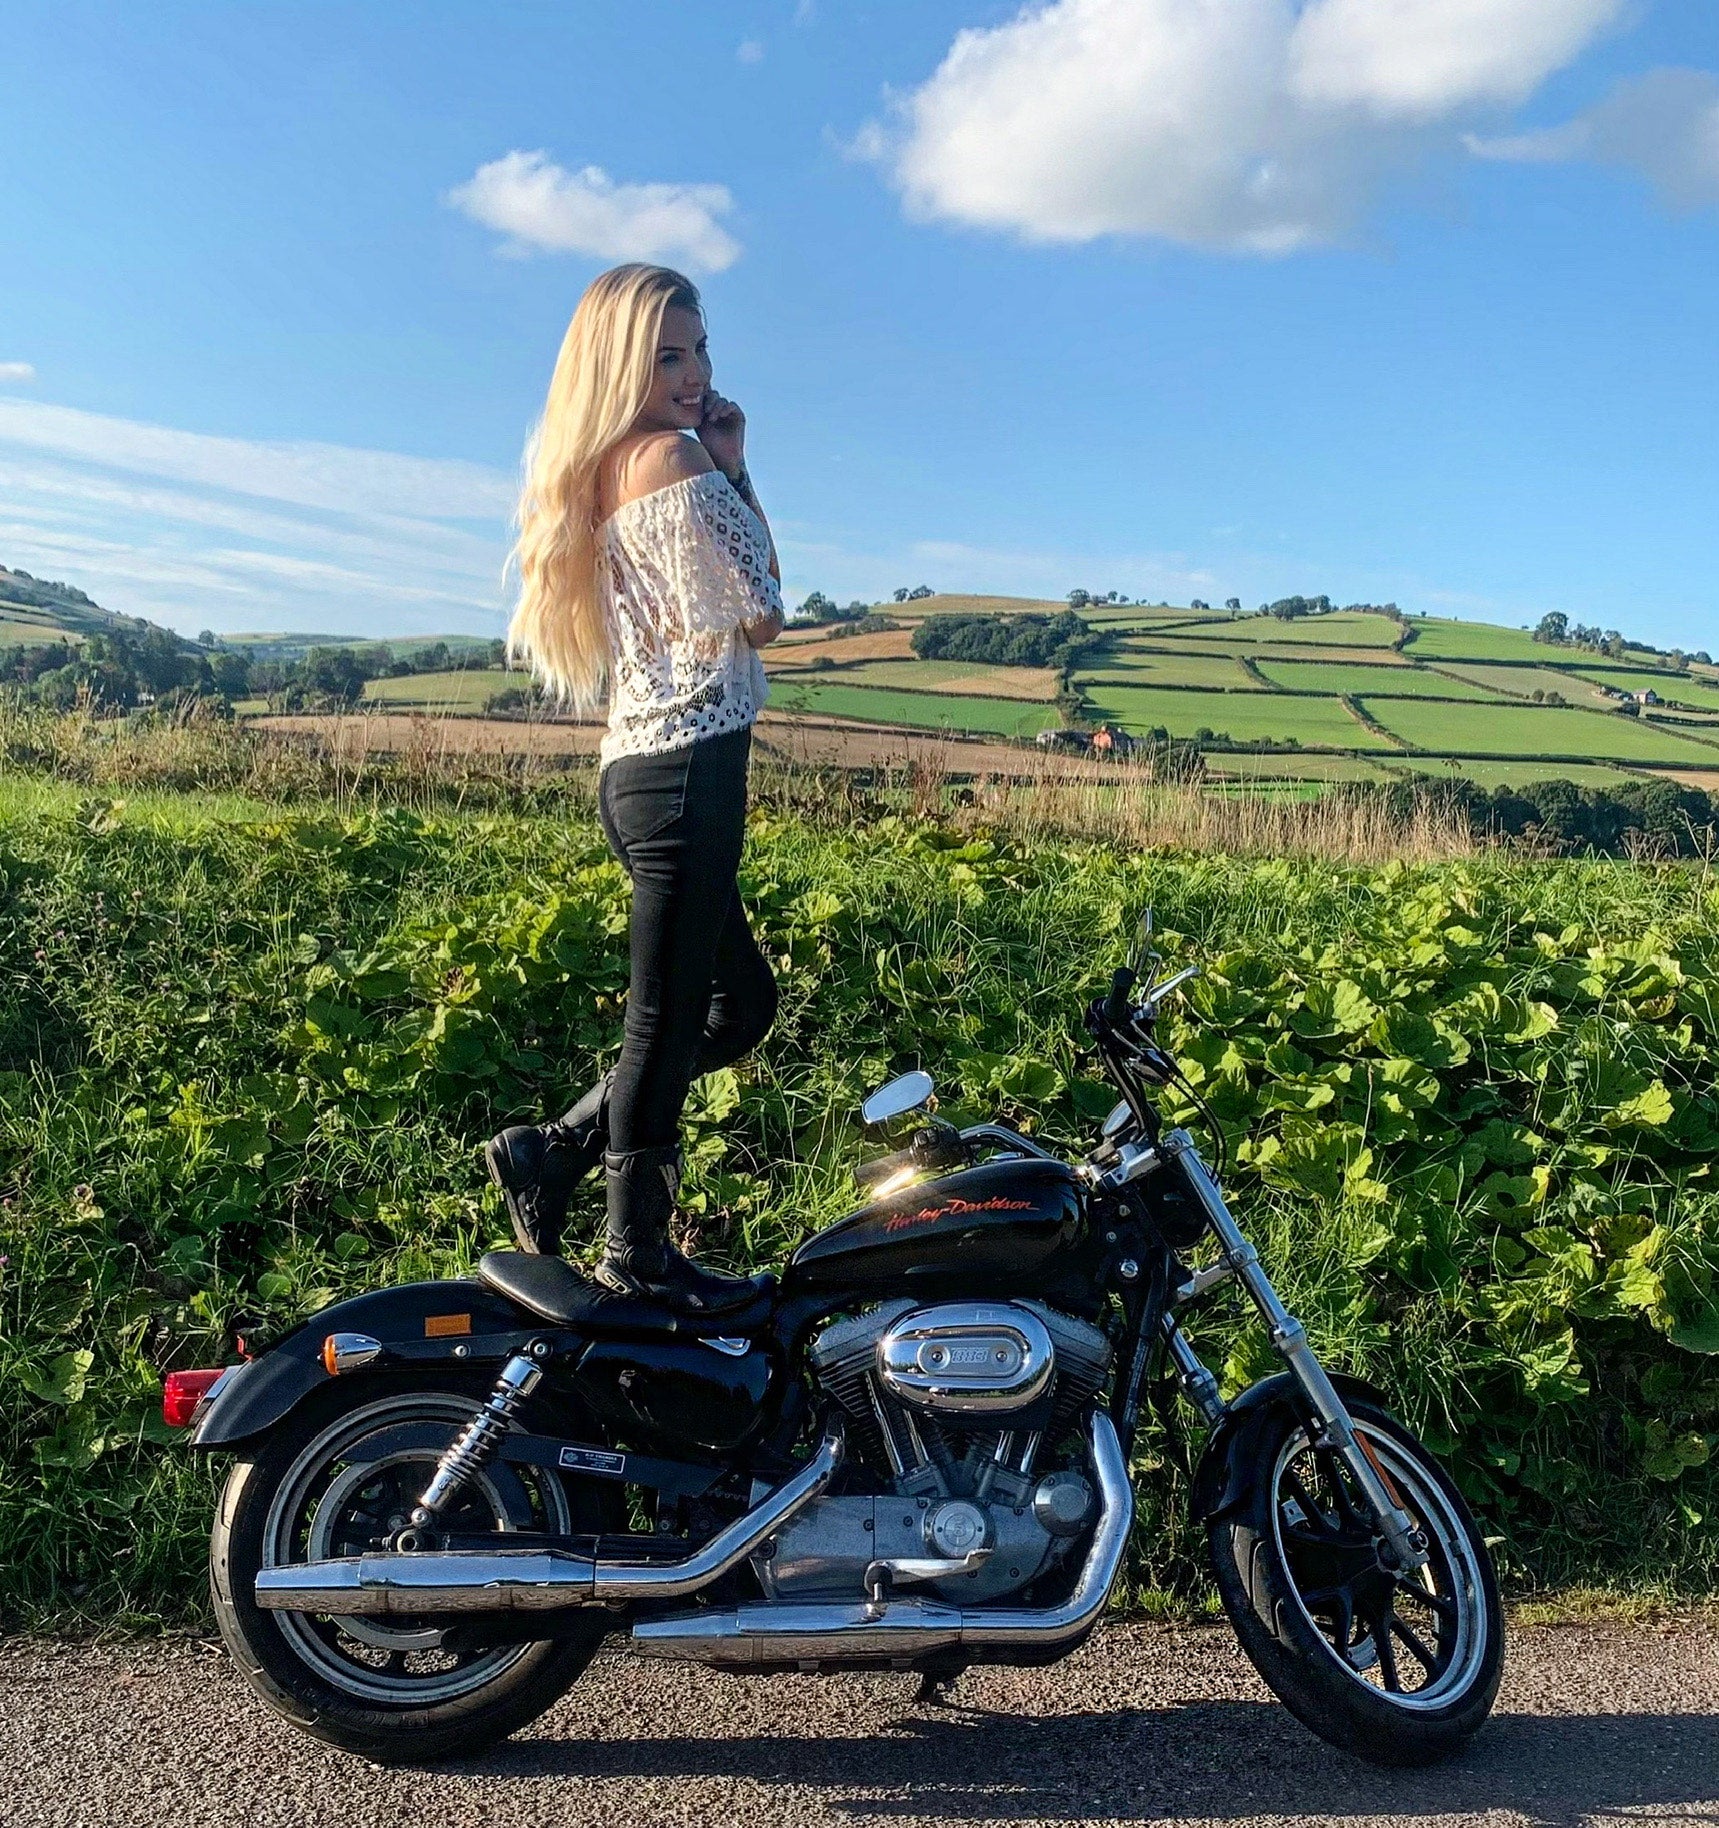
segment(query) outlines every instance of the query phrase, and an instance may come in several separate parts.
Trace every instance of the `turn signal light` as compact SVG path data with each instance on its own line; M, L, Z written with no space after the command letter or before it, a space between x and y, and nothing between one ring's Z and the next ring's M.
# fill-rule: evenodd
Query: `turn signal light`
M199 1402L224 1375L224 1368L174 1371L168 1374L163 1384L162 1409L165 1422L173 1428L190 1425Z
M363 1368L379 1357L383 1349L380 1342L369 1336L356 1333L334 1333L325 1338L321 1356L323 1365L328 1375L333 1376Z

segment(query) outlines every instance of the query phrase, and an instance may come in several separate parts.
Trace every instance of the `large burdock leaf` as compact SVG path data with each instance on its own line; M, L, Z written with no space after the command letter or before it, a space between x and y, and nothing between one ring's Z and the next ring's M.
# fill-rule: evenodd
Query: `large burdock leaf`
M1468 1040L1446 1025L1401 1005L1395 1005L1381 1012L1369 1031L1371 1040L1384 1052L1408 1058L1430 1068L1447 1068L1461 1064L1469 1058L1472 1050Z
M1289 1026L1296 1033L1310 1039L1325 1038L1361 1033L1373 1022L1378 1013L1378 1007L1359 985L1347 978L1333 983L1318 979L1306 986L1301 1005L1289 1016Z
M1670 1122L1674 1109L1672 1095L1662 1081L1656 1079L1643 1090L1618 1104L1604 1116L1609 1128L1630 1127L1657 1129Z
M80 1349L60 1354L54 1358L44 1373L22 1372L19 1380L28 1391L42 1401L68 1407L81 1401L86 1389L88 1375L94 1363L94 1353L87 1349Z
M1674 1325L1668 1334L1671 1342L1688 1351L1710 1355L1719 1355L1719 1302L1711 1302L1704 1310Z

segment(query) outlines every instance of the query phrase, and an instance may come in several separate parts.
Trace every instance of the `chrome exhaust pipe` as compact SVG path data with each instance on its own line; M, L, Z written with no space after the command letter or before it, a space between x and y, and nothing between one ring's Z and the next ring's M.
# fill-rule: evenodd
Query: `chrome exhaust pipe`
M1102 1504L1092 1543L1072 1593L1061 1605L1047 1608L964 1609L924 1599L859 1602L755 1604L721 1612L701 1611L634 1623L630 1641L635 1652L741 1669L817 1663L900 1665L949 1649L973 1650L978 1657L1015 1648L1053 1656L1072 1646L1098 1622L1120 1569L1133 1519L1134 1500L1126 1462L1110 1416L1097 1411L1089 1425L1089 1456Z
M842 1436L831 1432L805 1467L682 1562L645 1564L603 1561L559 1550L517 1550L384 1553L265 1568L255 1576L255 1601L260 1608L333 1615L438 1615L461 1612L542 1611L644 1599L676 1598L691 1594L744 1561L769 1536L826 1489L845 1456Z

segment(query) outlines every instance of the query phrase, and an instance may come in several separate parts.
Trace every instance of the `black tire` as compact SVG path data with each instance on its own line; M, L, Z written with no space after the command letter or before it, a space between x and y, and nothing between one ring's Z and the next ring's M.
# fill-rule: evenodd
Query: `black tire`
M1431 1561L1413 1585L1379 1565L1370 1520L1334 1456L1312 1450L1299 1421L1285 1410L1267 1419L1257 1434L1256 1474L1243 1501L1208 1525L1209 1542L1219 1593L1243 1648L1272 1691L1314 1734L1375 1765L1410 1766L1431 1763L1459 1749L1488 1718L1502 1673L1503 1621L1492 1561L1473 1517L1442 1468L1408 1431L1375 1404L1350 1401L1350 1413L1431 1546Z
M612 1623L599 1608L554 1615L555 1640L473 1649L443 1649L447 1637L435 1620L323 1619L259 1608L253 1599L255 1574L266 1564L312 1557L275 1551L300 1530L294 1491L315 1489L320 1454L338 1467L340 1448L399 1427L405 1440L432 1433L448 1418L443 1440L483 1402L489 1380L438 1373L406 1379L380 1374L341 1379L307 1403L228 1475L218 1506L211 1541L210 1592L220 1632L245 1679L268 1704L310 1734L382 1764L427 1763L476 1752L506 1737L553 1705L582 1674ZM594 1531L616 1528L617 1490L547 1472L529 1489L512 1468L498 1462L460 1527L510 1527L506 1522L481 1523L485 1507L511 1520L511 1525ZM387 1464L400 1466L400 1490L420 1487L440 1449L433 1444L401 1451ZM342 1469L324 1487L319 1510L338 1481L354 1477ZM351 1505L367 1502L355 1483ZM549 1516L527 1517L532 1505Z

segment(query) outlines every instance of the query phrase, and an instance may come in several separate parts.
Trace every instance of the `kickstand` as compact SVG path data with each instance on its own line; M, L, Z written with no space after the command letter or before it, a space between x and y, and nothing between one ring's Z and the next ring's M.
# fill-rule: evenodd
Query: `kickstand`
M940 1706L947 1704L948 1694L956 1678L953 1674L930 1672L922 1673L920 1685L914 1698L916 1704Z

